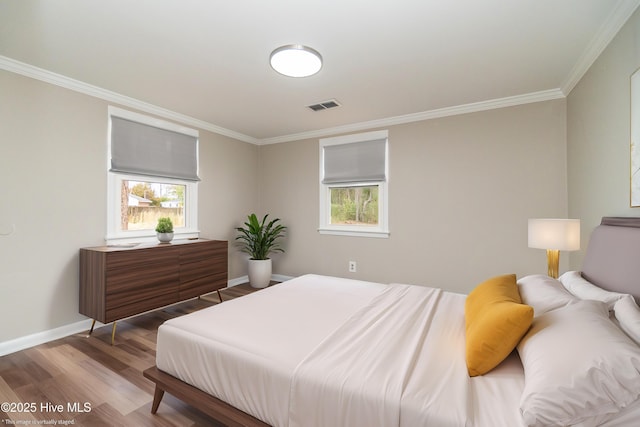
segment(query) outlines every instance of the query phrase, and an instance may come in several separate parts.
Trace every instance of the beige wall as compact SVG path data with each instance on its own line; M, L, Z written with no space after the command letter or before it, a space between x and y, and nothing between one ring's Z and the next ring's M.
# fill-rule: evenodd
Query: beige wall
M590 233L603 216L640 216L640 209L630 207L630 76L640 65L640 11L637 11L629 20L569 95L567 99L568 188L569 194L569 216L582 219L581 229L582 251L571 253L571 269L580 269Z
M15 224L15 232L8 236L0 236L0 342L68 325L86 318L78 313L78 248L104 244L106 225L107 103L101 100L5 71L0 72L0 232L6 232ZM199 224L204 238L233 239L232 230L243 216L257 205L257 188L258 147L201 130ZM233 252L230 261L230 279L244 274L244 264Z
M565 100L556 100L389 127L390 160L390 239L384 239L322 235L318 233L318 139L262 146L260 150L260 164L263 183L260 202L264 212L281 218L289 228L286 253L274 258L274 273L294 276L310 272L384 282L402 282L429 285L466 293L480 281L493 275L508 273L525 274L546 272L546 252L527 248L527 219L531 217L565 217L567 213ZM347 273L348 260L357 261L358 273ZM561 268L568 264L561 258Z

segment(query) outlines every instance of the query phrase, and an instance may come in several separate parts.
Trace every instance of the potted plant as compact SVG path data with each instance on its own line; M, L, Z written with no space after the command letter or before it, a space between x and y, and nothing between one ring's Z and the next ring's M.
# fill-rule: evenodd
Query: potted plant
M162 217L158 219L158 223L155 230L156 231L158 240L162 243L169 243L173 238L173 225L171 219L168 217Z
M275 252L284 252L279 241L285 234L286 226L279 224L280 219L277 218L267 222L268 214L259 221L256 215L252 213L248 217L248 221L244 223L244 227L237 227L238 234L235 240L238 241L242 251L248 253L250 257L248 264L248 273L250 285L256 288L262 288L267 287L271 279L272 265L272 261L269 257L270 253Z

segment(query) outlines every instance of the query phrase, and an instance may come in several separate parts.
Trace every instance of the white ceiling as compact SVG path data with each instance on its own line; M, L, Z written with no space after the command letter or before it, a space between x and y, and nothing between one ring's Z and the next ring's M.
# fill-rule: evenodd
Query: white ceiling
M565 97L639 4L638 0L197 0L0 0L0 68L46 80L132 107L193 123L214 131L258 144L298 139L532 101ZM278 46L295 43L307 45L321 52L325 63L318 75L300 79L284 77L269 68L269 54ZM315 113L305 106L334 98L343 106Z

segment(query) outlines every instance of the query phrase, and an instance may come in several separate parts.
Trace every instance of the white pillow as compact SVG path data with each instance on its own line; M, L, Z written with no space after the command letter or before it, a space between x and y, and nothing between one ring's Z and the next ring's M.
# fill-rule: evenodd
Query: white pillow
M520 403L520 408L525 424L529 426L546 426L550 425L565 426L580 423L585 426L595 426L612 417L623 408L640 398L640 348L609 320L606 305L600 301L581 300L562 308L550 311L534 319L532 326L517 347L524 368L525 384Z
M604 302L607 306L609 311L613 311L613 306L616 301L629 294L613 292L605 290L593 284L582 277L580 271L569 271L560 276L559 280L566 289L574 295L581 299L586 299L600 301Z
M639 345L640 345L640 309L636 303L634 297L631 295L627 295L614 303L614 314L621 329Z
M525 276L517 281L521 299L523 303L534 308L534 317L541 315L549 311L565 306L574 302L579 301L579 299L566 290L559 281L546 275L535 275Z

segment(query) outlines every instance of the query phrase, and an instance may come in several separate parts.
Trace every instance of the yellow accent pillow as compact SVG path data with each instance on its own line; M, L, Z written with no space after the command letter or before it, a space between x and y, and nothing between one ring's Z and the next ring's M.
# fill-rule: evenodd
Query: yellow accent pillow
M521 303L515 275L511 274L492 278L478 285L467 297L465 303L466 353L466 359L468 370L470 376L482 375L490 371L503 361L514 349L531 325L534 312L532 307Z

